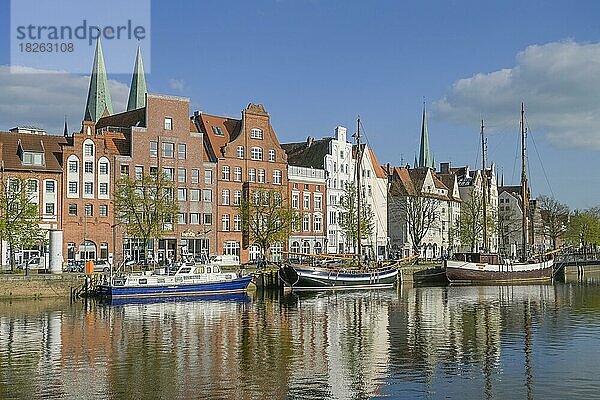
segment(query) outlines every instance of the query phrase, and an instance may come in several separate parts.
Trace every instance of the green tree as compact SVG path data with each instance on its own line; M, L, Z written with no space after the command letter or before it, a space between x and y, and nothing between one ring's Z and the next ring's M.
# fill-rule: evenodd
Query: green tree
M340 211L339 224L346 239L346 244L351 244L354 249L357 249L358 229L359 225L358 210L358 197L357 189L354 183L349 182L344 185L344 192L340 199L339 204ZM361 239L366 239L372 235L374 227L374 214L369 204L362 203L361 206L361 216L360 221Z
M577 210L571 215L564 238L574 245L582 248L586 257L591 248L600 244L600 216L592 210Z
M542 221L542 234L552 241L553 249L557 249L557 241L563 237L567 229L570 211L568 206L549 196L540 196L537 201L538 207L540 209Z
M9 249L11 271L14 271L15 265L15 254L18 249L25 249L33 247L34 245L45 244L46 231L40 228L39 206L34 201L34 191L22 178L16 177L14 178L9 178L0 185L0 236L8 243Z
M145 175L138 179L125 176L118 181L115 193L115 208L118 218L118 223L126 227L127 234L136 239L140 239L146 246L150 240L155 240L164 237L165 233L173 230L173 224L176 219L179 208L174 196L175 188L174 182L170 180L163 174Z
M293 211L287 202L281 190L271 189L255 189L248 193L240 202L238 209L241 219L242 227L242 231L248 243L254 243L259 246L263 257L268 254L270 247L277 242L287 243L293 227L297 223L299 216L297 212Z
M472 252L476 251L477 243L483 242L484 225L483 210L483 197L481 192L473 188L470 192L469 198L464 201L461 205L460 217L458 226L461 243L469 245L470 251ZM488 236L496 229L496 215L488 206L486 211Z

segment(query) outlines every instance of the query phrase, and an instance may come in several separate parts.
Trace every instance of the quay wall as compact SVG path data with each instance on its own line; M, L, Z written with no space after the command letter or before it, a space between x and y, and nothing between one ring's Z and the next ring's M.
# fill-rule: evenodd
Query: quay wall
M0 299L23 299L46 298L55 298L60 297L69 298L72 292L76 288L81 287L84 281L84 276L74 274L52 275L37 275L33 274L28 276L20 275L0 275Z

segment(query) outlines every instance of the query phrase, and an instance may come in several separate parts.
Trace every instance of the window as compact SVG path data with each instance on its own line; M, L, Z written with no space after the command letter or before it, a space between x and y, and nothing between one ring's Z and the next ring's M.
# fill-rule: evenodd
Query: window
M43 166L45 164L44 159L44 153L32 152L24 152L22 157L22 164L25 165Z
M105 162L101 162L99 165L99 173L102 175L106 175L108 174L109 164Z
M323 225L322 224L322 216L318 214L315 214L314 216L313 223L313 227L314 231L319 232L323 231L322 230Z
M99 186L99 194L102 195L108 195L108 183L100 183Z
M340 158L343 159L344 159L344 151L342 150L340 150Z
M38 189L38 181L34 179L29 179L28 181L27 179L26 188L27 192L32 193L37 193ZM46 182L46 187L48 186L47 183L50 181Z
M86 204L85 207L85 216L92 216L93 214L93 205L91 204Z
M254 160L261 160L263 159L262 152L262 148L258 147L252 147L251 150L251 159Z
M292 208L297 209L299 208L299 193L293 193L292 196Z
M85 161L84 164L84 172L87 173L93 173L93 162L91 161Z
M150 141L150 156L153 157L158 157L158 142L156 141Z
M173 121L171 117L165 117L164 120L164 129L167 130L172 130L173 128Z
M120 169L121 175L122 177L127 176L129 176L129 166L127 165L121 165Z
M163 167L163 174L164 174L166 179L170 181L173 181L174 179L174 168L171 168Z
M271 149L269 151L269 160L270 162L274 162L276 161L275 150Z
M177 218L177 223L180 224L186 224L186 214L184 213L178 213Z
M191 183L195 184L199 183L199 170L197 169L192 169L191 172Z
M73 203L70 203L68 207L68 212L70 216L76 216L77 214L77 204Z
M143 174L144 174L143 170L144 170L143 166L135 166L135 178L138 179L138 180L143 178Z
M279 170L274 170L273 173L273 184L281 185L282 181L282 172Z
M84 185L84 193L89 195L93 195L93 183L91 182L85 182Z
M55 207L54 203L46 203L45 206L45 213L48 214L54 214L54 207Z
M303 208L306 210L310 209L310 193L303 193Z
M222 217L222 230L225 231L229 231L230 229L230 219L229 214L224 214Z
M70 194L74 194L78 193L78 182L74 181L70 181L68 184L68 189Z
M168 142L163 142L162 145L162 157L167 158L173 158L174 156L174 143Z
M305 232L309 232L310 230L310 215L308 214L304 214L303 217L303 231Z
M212 184L212 170L205 170L205 184Z
M316 185L316 189L315 190L316 192L320 192L321 190L321 186L320 185Z
M274 192L273 195L273 202L276 208L277 207L281 207L282 205L282 197L281 193L277 192Z
M229 205L230 199L230 191L226 189L222 191L222 205Z
M249 182L255 182L256 180L256 170L254 168L250 168L249 171Z
M238 206L239 206L241 202L241 198L242 194L240 190L236 190L235 192L234 190L233 205Z
M69 168L69 172L78 172L78 162L74 160L72 160L68 162Z
M240 252L240 243L238 242L232 241L228 241L224 243L223 253L226 255L237 255L239 258Z
M235 168L234 166L234 180L240 182L242 178L242 171L241 167L236 166Z
M237 149L237 157L241 159L245 158L244 157L244 146L238 146Z
M230 167L226 165L222 167L222 180L229 180L230 178Z
M187 192L186 188L178 188L177 192L178 194L178 201L186 201L187 197Z
M149 169L150 175L155 177L156 176L158 175L158 167L154 166L151 166Z
M104 217L108 216L108 206L105 204L101 204L99 207L99 215Z
M337 212L335 211L331 211L329 217L329 223L332 224L337 224Z
M206 202L212 202L212 190L210 189L203 189L203 201Z
M200 190L198 189L190 189L190 201L195 202L199 202L200 200Z
M255 128L253 129L251 129L251 133L250 137L256 139L263 139L263 133L261 129Z
M224 136L223 132L221 127L217 126L212 126L212 130L215 135L220 136Z
M322 208L322 198L319 194L319 196L315 195L314 198L314 209L317 210L321 210Z
M108 259L108 243L101 243L100 246L100 259L104 260Z
M206 214L203 214L203 221L204 225L212 225L212 214L208 213L204 213Z
M178 159L182 160L186 159L186 144L181 143L179 144L178 145Z
M258 182L260 183L264 183L265 181L265 170L263 169L259 169L258 172Z
M48 180L46 181L45 182L45 189L47 193L55 193L55 181L53 180ZM34 182L35 184L35 188L31 191L37 191L37 181L33 180L29 181L30 182Z
M196 213L190 213L189 216L189 223L195 225L199 225L200 223L200 214Z
M236 231L241 231L241 216L238 214L234 216L234 220L233 230Z
M94 154L94 145L92 144L85 144L84 147L84 156L93 156Z
M179 168L178 171L178 182L183 183L187 182L186 181L186 172L185 168Z

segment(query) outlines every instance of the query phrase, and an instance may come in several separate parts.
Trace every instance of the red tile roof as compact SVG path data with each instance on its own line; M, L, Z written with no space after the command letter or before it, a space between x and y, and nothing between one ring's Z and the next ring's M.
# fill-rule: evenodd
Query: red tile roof
M221 148L238 136L240 132L241 120L234 119L210 115L202 113L197 116L196 121L198 126L198 130L204 133L205 148L211 154L207 155L217 158L221 157ZM213 128L214 127L220 128L222 135L217 134Z
M62 171L62 151L61 146L66 144L67 140L64 136L46 135L28 134L5 132L0 132L0 142L2 150L2 159L5 169L9 170L30 171L47 171L58 172ZM45 166L39 166L23 165L18 151L19 143L24 151L44 152Z

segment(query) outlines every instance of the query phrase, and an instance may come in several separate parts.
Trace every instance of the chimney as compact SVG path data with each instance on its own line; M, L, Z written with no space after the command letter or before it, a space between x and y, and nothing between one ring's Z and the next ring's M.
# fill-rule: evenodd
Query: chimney
M309 136L307 138L307 148L311 146L313 142L314 138L313 138Z
M195 110L193 114L195 118L196 117L197 117L202 114L202 111L196 110L196 112Z
M450 171L450 162L442 162L444 163L440 163L440 172L443 174L448 174Z

